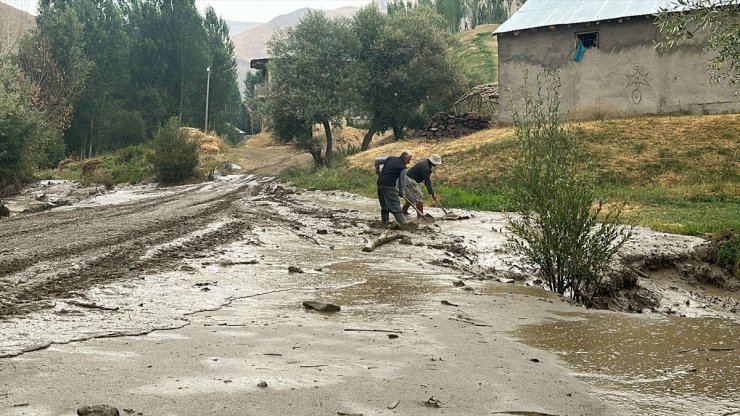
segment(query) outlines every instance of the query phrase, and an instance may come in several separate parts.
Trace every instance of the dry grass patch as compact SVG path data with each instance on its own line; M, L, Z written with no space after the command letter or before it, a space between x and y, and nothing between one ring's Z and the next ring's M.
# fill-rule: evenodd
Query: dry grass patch
M655 185L674 188L679 187L688 195L697 191L738 195L737 184L740 167L738 131L740 131L740 114L701 116L646 117L574 123L567 125L575 132L584 151L590 158L598 180L603 185ZM449 186L466 185L499 184L515 156L513 127L498 127L458 138L439 141L407 140L390 143L350 157L348 167L372 172L372 160L379 155L396 155L405 149L414 153L414 160L435 153L442 155L443 165L435 171L435 179ZM701 190L693 186L689 191L688 185L701 185Z
M646 117L588 122L573 125L579 139L589 154L598 173L614 175L629 183L675 185L698 182L717 176L737 174L740 169L738 135L740 128L740 113L727 115Z
M198 145L199 162L196 169L199 176L204 176L215 170L220 170L226 165L230 163L238 163L238 157L230 152L231 146L221 137L204 133L199 129L187 127L181 128L190 140L197 141Z
M265 148L277 146L290 146L289 144L285 144L281 143L268 131L263 130L259 133L254 135L250 135L246 136L245 142L245 146L251 148Z

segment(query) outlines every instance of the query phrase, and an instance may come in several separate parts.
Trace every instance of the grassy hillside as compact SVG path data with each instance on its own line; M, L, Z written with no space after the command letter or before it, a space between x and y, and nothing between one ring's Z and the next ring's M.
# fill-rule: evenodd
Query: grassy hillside
M638 224L664 231L696 235L728 229L740 229L740 141L737 133L740 129L740 114L729 115L645 117L575 123L570 125L590 162L589 169L593 174L602 194L611 201L626 203L626 217ZM301 185L327 189L346 189L371 196L375 194L372 161L377 155L399 154L404 148L412 151L416 159L435 152L442 155L444 163L434 174L433 180L446 206L500 211L509 208L501 192L507 170L515 156L512 127L490 129L457 139L437 142L412 140L392 143L349 157L336 169L319 171L312 174L291 175L291 179Z
M460 45L456 51L457 59L468 78L471 86L476 85L497 82L497 43L496 38L491 37L491 33L500 25L496 24L487 24L478 26L474 29L460 32L457 36Z

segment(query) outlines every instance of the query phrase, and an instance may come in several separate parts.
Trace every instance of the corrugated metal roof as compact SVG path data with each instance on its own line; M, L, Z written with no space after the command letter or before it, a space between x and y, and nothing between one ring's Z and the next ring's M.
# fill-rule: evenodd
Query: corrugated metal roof
M499 27L494 34L554 25L574 24L614 19L625 17L657 14L662 9L675 8L677 0L527 0L516 13Z

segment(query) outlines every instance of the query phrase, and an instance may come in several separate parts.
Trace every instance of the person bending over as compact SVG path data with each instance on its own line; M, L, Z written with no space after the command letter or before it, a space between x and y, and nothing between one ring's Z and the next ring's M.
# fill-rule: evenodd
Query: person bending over
M407 201L402 208L402 213L408 216L408 210L412 202L418 210L417 217L423 214L423 197L422 190L419 184L423 181L429 194L433 199L438 201L438 195L434 193L431 181L431 176L434 166L441 165L442 161L441 156L437 154L434 154L428 158L423 158L418 161L409 169L405 170L406 181L405 179L404 195Z
M400 197L406 181L406 177L401 175L412 158L411 152L404 151L398 157L392 156L385 156L377 157L374 161L374 169L377 176L377 187L378 197L381 208L381 219L384 225L389 223L389 214L393 214L394 217L399 224L405 223L405 218L401 212Z

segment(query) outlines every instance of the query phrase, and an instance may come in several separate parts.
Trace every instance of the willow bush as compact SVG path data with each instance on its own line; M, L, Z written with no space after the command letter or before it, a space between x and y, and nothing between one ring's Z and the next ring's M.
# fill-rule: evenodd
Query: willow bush
M198 163L198 142L195 140L190 140L185 132L180 129L180 123L176 117L171 117L165 125L159 128L153 139L151 144L153 151L150 157L150 161L156 170L158 179L163 182L168 183L172 183L177 182L192 176Z
M585 164L574 135L564 127L559 112L560 80L552 74L537 78L537 94L532 94L524 85L521 89L523 107L514 109L517 155L509 174L507 182L509 196L518 215L509 218L508 228L513 234L512 241L516 250L536 269L552 291L569 296L588 305L592 297L598 293L605 273L609 269L610 261L631 235L631 228L620 225L620 209L605 210L602 200L597 200L594 182L586 173Z

